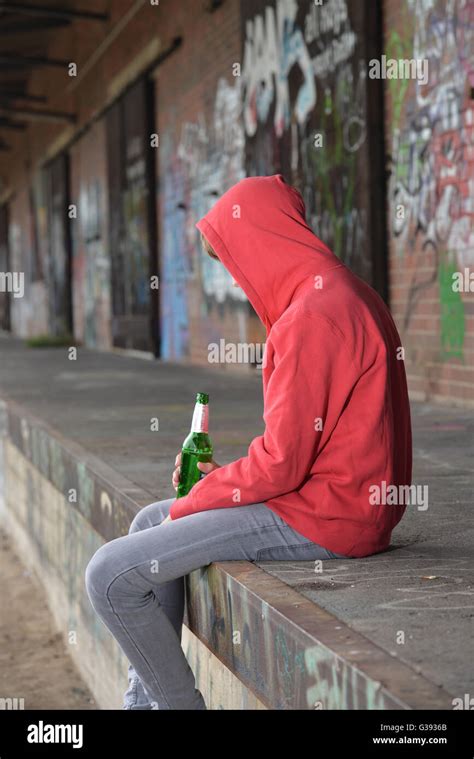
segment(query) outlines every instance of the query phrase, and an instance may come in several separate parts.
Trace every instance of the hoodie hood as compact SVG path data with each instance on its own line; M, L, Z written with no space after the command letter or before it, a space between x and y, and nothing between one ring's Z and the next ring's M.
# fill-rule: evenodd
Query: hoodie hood
M196 223L196 227L210 243L223 265L243 290L268 332L288 307L297 293L306 286L314 285L314 277L330 269L343 264L313 232L306 222L304 201L297 189L287 184L281 173L272 176L248 177L238 182L221 196L207 214Z

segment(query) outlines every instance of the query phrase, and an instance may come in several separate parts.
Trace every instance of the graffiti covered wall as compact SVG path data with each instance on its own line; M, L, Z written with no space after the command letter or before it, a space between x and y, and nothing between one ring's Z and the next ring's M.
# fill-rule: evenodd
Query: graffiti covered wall
M239 342L264 339L264 331L241 290L233 287L231 278L219 263L209 258L201 249L195 222L206 213L220 195L245 176L244 159L245 142L239 77L234 75L233 65L239 62L240 21L239 2L233 0L212 16L198 18L192 34L202 47L193 51L194 76L190 77L188 68L183 58L185 51L161 66L157 78L157 120L162 138L159 151L158 174L161 186L158 199L160 242L161 353L164 359L189 359L201 362L207 361L208 345L223 339ZM226 45L213 46L212 57L208 53L210 44L220 32L219 20L225 15ZM178 90L181 94L178 100L175 95Z
M425 85L414 80L388 80L386 90L387 112L387 143L391 172L389 187L389 226L391 269L391 306L402 332L411 389L419 397L455 398L461 401L473 401L474 361L474 283L471 292L468 283L474 260L474 0L387 0L385 20L385 51L388 58L412 58L428 60L429 76ZM461 274L464 286L455 284L456 273Z
M234 287L224 269L201 251L195 223L227 188L247 175L282 173L303 194L310 226L353 270L385 294L385 266L389 266L390 304L403 339L411 392L415 396L472 402L474 338L473 284L470 279L474 254L474 0L385 0L381 3L351 0L229 0L221 5L184 0L160 17L162 41L181 35L182 43L161 59L154 72L155 123L149 130L140 113L132 97L124 111L126 143L117 138L115 165L107 160L108 140L101 122L87 121L102 108L87 106L90 80L78 100L84 130L69 150L72 201L77 207L77 219L70 219L73 248L73 312L76 337L92 347L110 348L112 294L126 335L133 322L139 349L148 349L150 327L145 247L158 254L161 358L207 363L209 345L224 339L230 343L262 343L266 334L242 292ZM8 244L12 268L25 271L25 298L12 300L12 331L22 336L47 331L52 316L65 310L56 296L56 279L68 285L61 212L68 176L57 184L65 190L57 193L42 185L41 170L46 156L32 148L30 164L14 161ZM373 52L397 59L415 58L429 61L429 80L388 79L376 82L366 75ZM137 137L156 131L159 138L155 168L158 246L155 242L154 214L148 213L155 188L141 160ZM117 71L131 62L129 44L135 34L155 35L147 8L117 46ZM133 287L115 287L109 259L119 262L122 283L136 282ZM106 55L101 94L106 93L111 61ZM384 35L371 19L383 5ZM453 287L453 274L465 275L462 288ZM120 303L128 296L133 307L126 310ZM158 306L152 305L154 335ZM385 129L381 106L384 95L386 108ZM385 169L389 179L385 204ZM117 173L106 179L113 164ZM59 208L53 215L56 194Z
M229 335L228 328L234 332L234 316L241 325L240 338L245 341L247 333L245 323L249 315L248 302L240 289L233 288L231 279L223 267L202 252L197 231L194 226L195 221L205 214L223 192L245 176L243 169L243 153L244 141L240 123L239 86L222 77L217 81L215 101L207 120L202 112L195 120L182 123L177 140L171 132L165 135L161 155L169 168L163 192L162 323L163 334L162 355L166 358L197 354L204 350L208 343ZM200 303L193 302L193 290Z
M162 357L204 360L207 345L222 338L242 342L264 340L264 331L241 291L231 287L231 280L220 265L201 253L195 223L227 188L245 176L281 173L303 193L309 224L354 271L381 290L381 282L375 279L375 258L383 256L383 247L371 225L371 166L376 162L372 145L370 162L367 119L368 99L366 47L367 20L365 7L351 0L328 0L318 8L308 0L243 0L220 9L219 16L226 14L226 39L234 42L213 52L212 59L203 52L214 38L211 30L195 28L193 35L203 43L203 51L194 51L194 61L203 60L190 85L183 78L188 72L181 52L174 61L160 67L157 82L158 121L161 135L158 172L161 182L159 201L161 284ZM228 33L233 23L237 31L233 37ZM173 94L178 91L182 94L178 102Z
M71 220L73 296L73 318L75 338L89 347L105 349L111 347L111 306L110 253L108 243L108 207L105 129L103 120L98 120L71 149L71 202L75 207L77 216Z
M299 2L292 0L243 0L242 59L243 112L246 141L246 170L249 175L271 174L279 170L304 196L308 221L315 232L354 271L375 286L381 286L374 276L374 259L380 252L370 228L370 171L367 109L369 89L366 54L367 38L367 5L349 0L327 0L323 3Z

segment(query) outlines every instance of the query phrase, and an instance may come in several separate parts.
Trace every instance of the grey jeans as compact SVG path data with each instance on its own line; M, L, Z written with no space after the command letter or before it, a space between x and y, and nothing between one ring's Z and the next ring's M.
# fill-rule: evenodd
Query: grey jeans
M297 532L263 503L204 511L162 524L174 499L168 499L148 505L139 511L130 525L129 534L110 541L99 548L88 563L85 575L86 588L92 606L119 644L129 661L127 690L124 695L123 709L204 710L206 706L201 692L197 689L194 676L181 647L181 630L184 613L185 593L184 578L189 572L217 561L236 560L258 561L271 560L311 561L321 559L346 558L312 542Z

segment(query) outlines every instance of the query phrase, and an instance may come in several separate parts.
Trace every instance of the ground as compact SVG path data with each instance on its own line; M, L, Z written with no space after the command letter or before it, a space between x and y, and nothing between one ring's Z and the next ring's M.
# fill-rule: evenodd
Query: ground
M62 634L56 631L46 602L46 597L36 577L24 567L14 552L9 537L0 529L0 576L2 580L2 613L0 619L0 697L24 699L24 709L62 709L71 710L96 708L92 695L83 682L70 657L62 638Z

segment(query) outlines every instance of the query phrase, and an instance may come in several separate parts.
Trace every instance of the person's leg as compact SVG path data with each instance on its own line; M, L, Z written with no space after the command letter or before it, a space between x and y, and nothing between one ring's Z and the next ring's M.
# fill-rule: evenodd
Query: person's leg
M184 577L159 585L159 601L164 612L168 617L181 641L182 627L184 614L185 596ZM130 524L129 534L158 525L168 516L171 505L175 499L171 498L150 504L139 511ZM128 665L128 687L124 694L123 708L129 710L151 710L153 707L146 691L132 664Z
M129 660L151 703L161 709L206 709L202 695L195 687L195 680L181 647L178 629L181 617L183 577L192 571L216 561L237 560L313 560L339 557L296 532L263 503L204 511L162 524L165 501L145 507L135 518L140 522L152 525L111 541L97 550L86 568L86 587L92 605L114 636ZM167 611L162 605L168 599Z
M161 606L171 622L180 640L184 613L185 597L184 576L158 586L156 592L158 592ZM129 534L140 530L147 529L161 523L168 516L174 497L160 502L153 503L141 509L134 518L129 529ZM149 710L153 708L151 701L145 689L132 664L128 665L128 678L129 684L124 696L123 708L131 710ZM293 559L292 550L285 546L279 545L260 549L257 555L260 561ZM324 558L345 558L344 556L327 551L329 555ZM296 546L300 550L300 542Z

